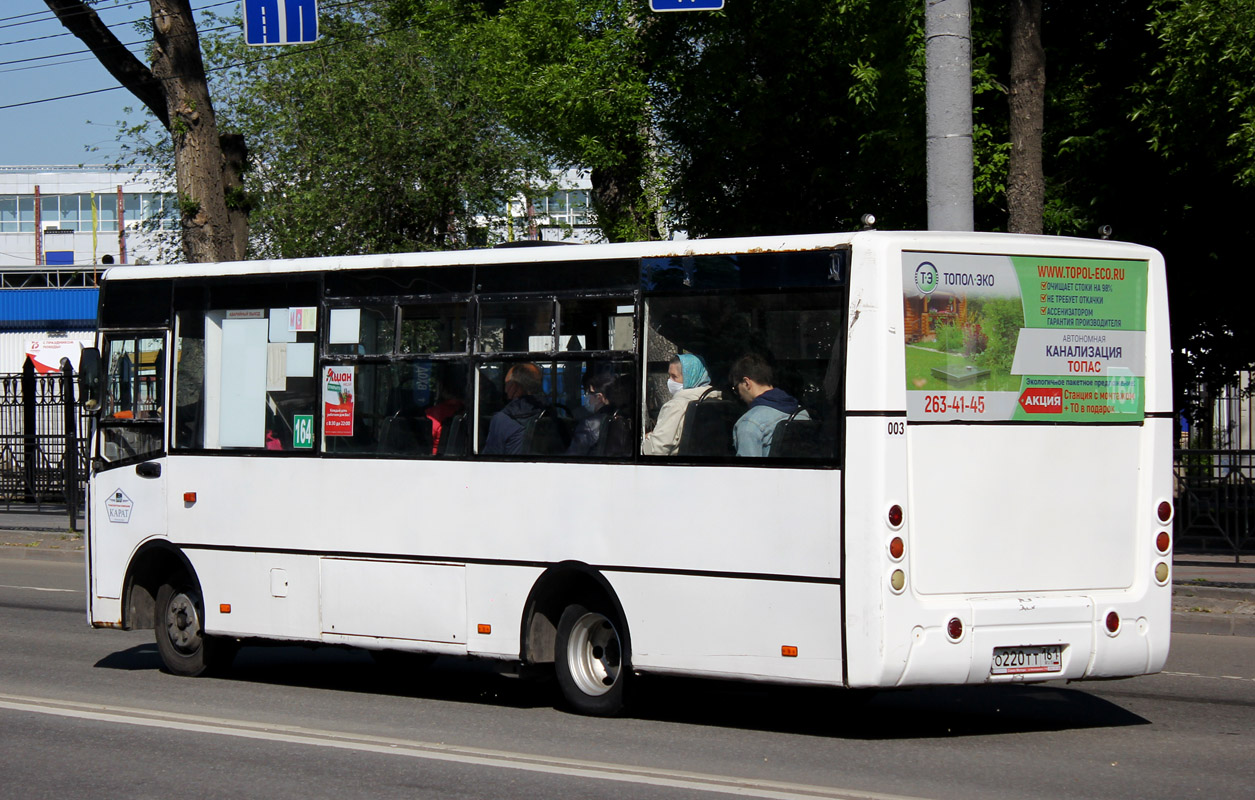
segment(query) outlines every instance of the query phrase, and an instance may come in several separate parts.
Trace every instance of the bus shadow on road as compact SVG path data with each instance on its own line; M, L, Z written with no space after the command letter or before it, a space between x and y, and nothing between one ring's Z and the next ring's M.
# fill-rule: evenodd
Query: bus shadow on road
M460 659L442 658L429 665L421 659L390 659L384 664L377 662L366 650L324 645L278 645L265 644L243 646L229 667L210 676L215 679L311 689L456 702L474 702L520 708L553 706L556 694L548 680L522 680L503 674L490 662ZM143 644L108 655L95 663L96 668L122 670L162 670L162 662L155 644Z
M872 691L766 685L704 679L641 676L630 685L633 701L625 715L645 720L850 739L922 739L1145 725L1150 721L1096 695L1062 684L961 686ZM441 658L429 666L420 659L377 662L367 651L329 646L269 646L245 646L218 679L301 688L497 706L519 709L552 707L560 701L551 677L522 680L500 672L492 662ZM121 670L159 670L162 664L154 644L146 643L110 654L96 663L96 667Z
M1146 719L1098 696L1060 684L1040 685L955 686L876 691L783 687L753 687L709 681L670 679L644 691L632 713L638 717L673 722L741 728L837 738L878 740L940 738L1128 726L1151 724Z

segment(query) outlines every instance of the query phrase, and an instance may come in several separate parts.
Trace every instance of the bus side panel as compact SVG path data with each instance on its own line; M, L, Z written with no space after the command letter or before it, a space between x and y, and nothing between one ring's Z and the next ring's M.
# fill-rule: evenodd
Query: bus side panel
M905 666L909 649L908 642L886 638L886 620L906 599L902 594L893 592L890 583L895 569L909 570L904 558L895 560L889 550L889 541L901 532L890 525L887 512L892 504L906 505L906 457L905 436L887 433L890 422L901 418L866 416L846 419L846 442L845 495L847 499L844 542L846 553L844 574L847 681L850 687L867 687L893 685ZM944 625L944 621L932 621L929 626Z
M199 578L205 603L205 628L207 632L232 636L258 636L289 640L318 641L322 630L319 611L319 558L307 555L274 553L258 553L187 549L185 553ZM223 603L229 606L229 613L224 613Z
M127 567L139 543L151 537L165 536L167 527L166 459L154 459L159 471L158 477L144 477L137 474L137 466L131 465L108 470L93 476L93 490L90 494L92 526L91 569L95 597L120 599Z
M611 574L612 583L622 602L632 636L633 666L641 671L712 675L749 679L840 684L841 675L840 589L837 585L796 583L735 578L641 574Z
M905 395L893 376L905 374L905 359L901 341L903 319L900 270L884 268L899 258L895 240L884 235L860 237L851 257L849 318L847 323L846 410L844 457L844 633L846 644L846 681L851 688L893 684L897 674L882 675L886 663L902 670L907 652L887 652L884 631L886 606L899 599L888 589L893 571L902 566L889 555L888 543L896 533L888 522L888 509L895 504L906 505Z

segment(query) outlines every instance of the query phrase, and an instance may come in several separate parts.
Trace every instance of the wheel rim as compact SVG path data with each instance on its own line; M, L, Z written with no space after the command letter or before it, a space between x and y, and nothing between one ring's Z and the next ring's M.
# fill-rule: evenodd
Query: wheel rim
M169 640L176 650L185 654L194 653L201 645L201 625L195 601L184 592L179 592L172 596L166 608L165 625Z
M586 695L599 696L609 692L619 680L622 659L620 642L616 629L607 617L597 613L587 613L574 623L568 642L567 661L570 673L577 687Z

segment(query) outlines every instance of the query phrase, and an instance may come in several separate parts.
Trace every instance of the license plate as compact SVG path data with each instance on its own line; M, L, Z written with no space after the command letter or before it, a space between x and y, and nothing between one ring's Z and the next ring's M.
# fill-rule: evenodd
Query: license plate
M1060 672L1062 668L1062 645L1049 645L1045 646L994 647L991 669L992 675L1013 674L1026 674Z

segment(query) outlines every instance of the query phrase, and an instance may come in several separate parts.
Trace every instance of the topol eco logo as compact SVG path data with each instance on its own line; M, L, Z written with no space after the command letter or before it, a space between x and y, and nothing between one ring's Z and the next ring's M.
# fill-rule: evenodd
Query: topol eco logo
M917 289L922 293L926 295L931 294L938 286L939 273L935 265L930 262L925 261L920 263L917 267L914 273L914 279Z

